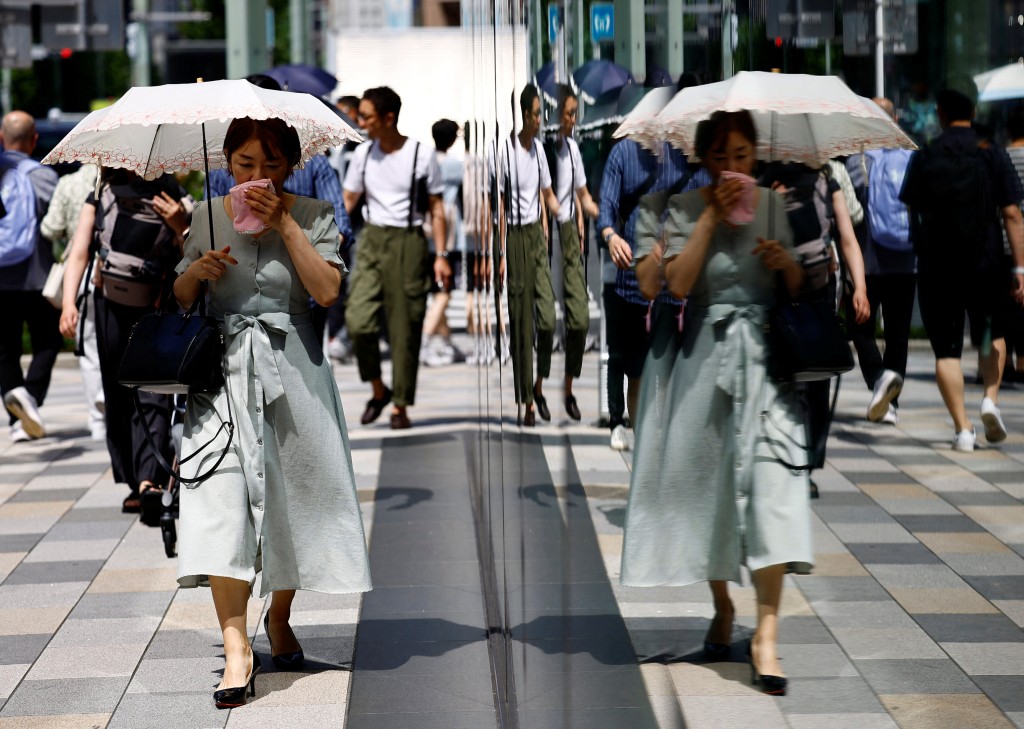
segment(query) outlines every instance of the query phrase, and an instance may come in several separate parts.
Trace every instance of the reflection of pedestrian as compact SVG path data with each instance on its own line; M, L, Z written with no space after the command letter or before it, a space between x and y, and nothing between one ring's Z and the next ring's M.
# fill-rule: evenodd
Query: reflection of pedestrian
M969 317L973 341L978 341L984 392L980 411L987 441L1003 441L1007 434L997 405L1002 367L1005 360L1005 298L1010 293L999 228L1000 217L1014 257L1014 294L1018 302L1024 301L1024 232L1019 204L1022 196L1020 183L1003 149L981 142L971 126L975 102L962 92L945 88L935 98L943 133L911 159L901 197L910 209L912 239L918 259L918 292L921 315L936 358L936 380L954 424L953 450L974 451L976 436L964 402L964 385L961 361L965 312Z
M0 221L0 329L0 393L10 414L11 438L15 442L44 437L46 429L38 409L46 397L53 367L63 343L57 327L60 315L41 294L53 260L52 244L40 234L40 226L57 183L57 174L52 168L44 167L30 158L38 139L33 117L23 111L11 111L0 121L0 142L6 150L0 154L0 179L6 214ZM22 337L26 324L31 338L32 358L27 372L23 373L20 362L23 348Z
M368 219L360 234L346 315L346 321L358 361L361 380L372 383L373 393L360 419L364 425L375 421L393 398L391 428L400 429L411 427L406 408L415 403L421 337L427 294L433 280L446 287L451 276L444 223L443 184L434 151L401 134L396 128L402 101L391 88L381 87L365 91L359 106L359 120L370 141L358 149L349 166L344 183L345 207L352 212L364 194ZM386 317L392 362L393 390L383 385L379 342L381 309ZM432 265L422 225L428 208L434 221L433 236L437 256Z
M500 208L504 258L507 262L509 318L515 399L524 411L516 418L525 426L535 426L534 402L543 420L550 420L550 413L542 392L543 380L549 376L554 333L554 299L547 250L546 222L542 207L545 203L552 214L557 215L560 208L553 191L547 161L537 137L541 121L540 97L535 86L527 83L520 95L522 126L520 132L505 139L499 148L498 185L502 199ZM537 377L533 379L533 348L536 327Z
M328 307L338 293L343 269L333 212L327 203L280 191L301 153L297 132L279 119L234 119L225 134L224 149L234 181L240 184L269 177L274 187L248 187L244 202L265 228L257 235L237 232L232 223L237 202L231 198L209 201L210 210L197 210L173 289L179 304L188 308L208 285L211 309L222 316L225 341L225 385L218 392L190 394L181 455L191 478L210 469L228 440L220 428L228 419L235 423L232 445L215 471L196 487L181 489L178 582L183 588L209 584L223 636L225 667L214 701L219 709L241 705L261 664L249 645L246 616L248 599L258 572L261 595L273 593L264 622L274 664L281 670L302 668L305 656L288 622L296 589L338 594L370 590L369 569L342 405L328 360L324 356L308 310L307 296ZM213 212L211 231L206 213Z
M579 147L573 137L579 103L570 86L560 85L558 103L559 134L556 140L554 177L559 210L556 216L562 257L565 333L565 360L564 405L569 417L578 421L582 417L572 391L573 379L580 377L589 324L589 298L582 258L584 213L595 219L600 213L589 192Z
M68 248L77 224L82 206L90 193L94 190L99 169L96 165L84 164L79 170L61 177L57 185L47 213L42 222L41 231L50 241ZM86 307L79 329L78 360L83 380L88 410L88 424L92 440L104 441L106 431L103 411L104 401L95 330L95 307ZM78 297L92 295L94 288L93 281L83 279Z
M751 571L757 598L757 629L750 642L752 663L763 692L784 695L788 687L777 656L778 614L786 569L808 571L812 560L810 519L806 473L792 471L783 461L801 463L804 434L799 404L791 387L777 384L767 376L764 328L767 312L779 295L795 293L802 283L803 271L792 255L792 238L781 197L765 188L756 188L748 217L731 224L746 186L751 185L757 134L749 112L717 112L697 129L696 150L715 184L670 198L663 272L674 296L689 296L681 344L670 378L660 432L644 431L643 437L661 437L662 471L658 478L633 482L626 515L621 578L624 585L643 586L678 585L709 581L716 611L705 641L705 654L712 660L724 660L730 654L735 611L727 590L727 581L740 582L742 564ZM747 176L746 182L720 179L725 170Z

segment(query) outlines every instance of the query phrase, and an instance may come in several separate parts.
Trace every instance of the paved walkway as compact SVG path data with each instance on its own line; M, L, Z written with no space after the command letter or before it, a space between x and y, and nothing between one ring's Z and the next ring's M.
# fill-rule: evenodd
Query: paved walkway
M860 729L1024 726L1024 390L1004 389L1001 404L1011 435L1003 445L966 454L950 452L951 428L932 381L929 354L914 352L898 428L869 425L862 418L869 393L851 376L843 389L815 511L816 567L813 576L787 579L781 652L793 688L785 699L768 698L751 688L742 645L753 624L754 603L749 585L732 590L739 615L733 656L725 663L701 664L698 652L711 612L706 588L626 589L617 584L629 459L607 448L606 433L586 424L596 419L597 356L589 354L578 390L585 425L569 424L551 396L554 424L520 435L499 400L499 379L509 390L509 375L462 365L423 370L414 430L395 436L384 422L363 428L356 422L368 393L351 365L335 367L351 426L353 455L378 589L364 598L299 593L292 622L310 660L302 673L267 672L257 680L258 699L232 712L216 712L210 697L222 666L221 640L208 591L176 589L174 560L166 558L158 532L119 512L125 488L112 484L105 449L88 438L81 381L73 361L62 359L43 410L52 436L16 446L0 435L0 728L103 727L472 727L496 726L495 702L524 729L555 727ZM260 621L264 602L252 600L249 614L257 652L270 657ZM980 402L979 387L967 386L972 412ZM659 654L682 658L670 663L640 661Z

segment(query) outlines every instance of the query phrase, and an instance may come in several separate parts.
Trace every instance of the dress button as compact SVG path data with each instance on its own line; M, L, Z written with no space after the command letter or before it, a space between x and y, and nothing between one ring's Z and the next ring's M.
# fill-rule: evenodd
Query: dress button
M263 511L263 507L264 508L262 504L260 504L256 506L257 510L262 511Z
M260 407L256 407L255 410L256 413L258 414L262 412Z
M263 478L263 474L262 472L258 472L257 475L258 478Z
M257 440L257 445L258 445L262 446L263 444L262 438Z
M256 268L256 264L255 263L251 263L250 266L251 269L255 269Z

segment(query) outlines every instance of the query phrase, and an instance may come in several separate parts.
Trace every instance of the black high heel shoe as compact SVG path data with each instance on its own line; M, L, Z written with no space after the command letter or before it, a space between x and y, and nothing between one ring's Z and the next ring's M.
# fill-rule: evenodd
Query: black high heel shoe
M273 655L273 647L269 632L269 612L265 614L264 622L264 626L271 652L271 657L274 664L278 669L284 671L301 669L304 665L304 654L301 647L299 651L277 655Z
M760 674L755 666L752 654L752 648L748 643L748 649L747 654L750 659L751 675L751 682L752 686L760 686L762 693L775 696L786 696L788 687L788 680L786 677L771 675L764 675Z
M246 689L250 690L249 695L255 698L255 678L262 668L259 657L253 650L252 654L252 668L245 682L242 686L216 690L213 695L217 709L236 708L246 704Z

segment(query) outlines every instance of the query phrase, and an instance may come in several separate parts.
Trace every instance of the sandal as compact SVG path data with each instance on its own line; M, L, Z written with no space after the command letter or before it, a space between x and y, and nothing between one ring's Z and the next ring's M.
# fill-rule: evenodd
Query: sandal
M140 495L133 491L122 501L122 513L133 514L140 513L141 505Z
M140 521L144 524L152 527L159 526L163 508L162 502L164 491L162 487L149 481L145 481L140 484L140 494L139 498L140 502Z

